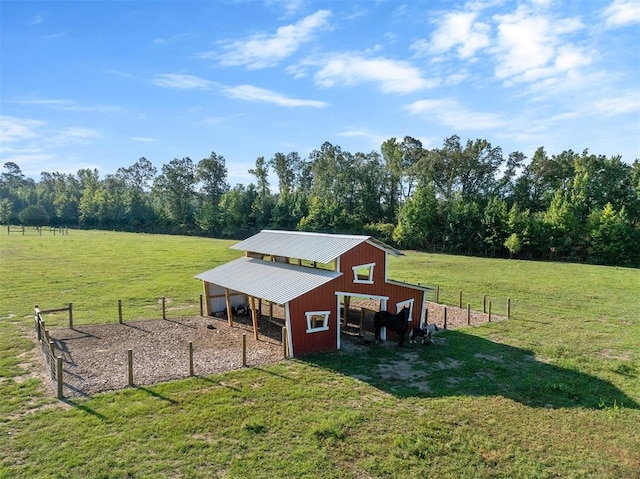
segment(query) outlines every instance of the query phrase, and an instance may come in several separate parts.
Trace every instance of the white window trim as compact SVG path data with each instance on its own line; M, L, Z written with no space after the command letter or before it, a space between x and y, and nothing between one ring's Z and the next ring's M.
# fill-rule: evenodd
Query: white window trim
M329 330L328 319L329 321L330 311L312 311L308 312L305 312L307 323L307 328L306 332L309 333L316 332L325 331ZM324 316L323 326L314 328L312 328L312 316Z
M407 320L409 322L412 320L414 303L414 298L396 303L396 313L398 313L406 306L410 307L409 308L410 312L409 316Z
M365 264L357 265L352 267L354 278L353 282L361 284L374 284L373 278L374 268L377 263L369 263ZM369 268L369 279L360 279L358 276L358 269Z

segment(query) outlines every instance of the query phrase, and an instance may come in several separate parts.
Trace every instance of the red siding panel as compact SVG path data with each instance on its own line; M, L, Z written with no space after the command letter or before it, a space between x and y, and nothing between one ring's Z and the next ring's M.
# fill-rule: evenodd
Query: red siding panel
M397 303L413 299L414 305L411 321L409 327L418 326L424 299L424 291L407 286L393 285L385 282L386 259L386 253L372 245L363 243L340 257L340 270L344 275L288 303L291 322L291 333L293 344L293 355L298 356L324 351L331 351L337 348L338 317L336 292L340 292L366 296L381 296L388 297L387 309L395 314L395 307ZM306 313L311 311L330 311L328 331L307 333ZM375 263L373 274L373 284L355 283L352 267L370 263Z

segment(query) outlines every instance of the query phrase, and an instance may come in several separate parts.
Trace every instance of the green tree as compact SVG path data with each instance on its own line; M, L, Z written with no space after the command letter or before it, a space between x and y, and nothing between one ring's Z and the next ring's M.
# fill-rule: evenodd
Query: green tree
M510 258L519 253L522 247L521 242L517 233L513 233L505 240L504 245L509 251Z
M188 157L180 159L175 158L167 164L163 165L161 174L155 178L153 189L153 194L157 202L168 219L176 225L188 230L193 223L193 218L194 208L196 204L196 173L193 161Z
M199 203L195 215L196 222L201 229L213 236L215 231L221 229L221 219L220 202L223 196L228 190L226 161L223 157L214 152L207 158L203 159L197 164L196 171L196 178L201 186L199 192Z
M11 201L7 198L0 198L0 224L10 224L13 212L13 205Z
M508 212L506 202L499 198L492 196L484 210L483 224L484 230L484 242L491 256L495 256L500 253L508 234Z
M432 184L420 184L417 188L412 196L405 202L400 210L398 224L393 234L393 238L401 248L421 249L425 249L429 243L434 241L438 210L438 204L436 198L434 189Z

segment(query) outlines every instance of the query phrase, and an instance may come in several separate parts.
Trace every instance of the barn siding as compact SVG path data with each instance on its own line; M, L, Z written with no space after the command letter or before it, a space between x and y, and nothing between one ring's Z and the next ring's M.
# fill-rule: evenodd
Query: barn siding
M415 302L409 327L418 327L421 318L424 295L423 291L409 286L404 286L385 283L387 252L367 243L363 243L340 257L340 271L344 274L321 287L317 288L290 302L291 333L294 346L294 356L300 356L317 352L335 350L337 346L338 317L336 292L350 293L354 295L388 296L387 309L395 314L395 304L412 298ZM307 333L306 311L330 311L329 330L320 332ZM373 277L374 284L354 283L352 267L375 262Z
M289 308L292 340L294 347L294 355L299 356L324 351L337 350L337 331L338 325L337 302L333 281L299 297L289 303ZM329 330L307 333L306 311L329 311Z

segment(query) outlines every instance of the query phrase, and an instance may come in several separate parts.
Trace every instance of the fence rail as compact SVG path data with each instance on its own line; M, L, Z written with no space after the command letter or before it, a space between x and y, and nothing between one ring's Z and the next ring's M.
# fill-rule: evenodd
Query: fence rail
M45 322L42 318L42 312L36 305L34 312L34 317L36 337L40 343L45 363L46 370L53 381L57 386L57 399L63 399L63 365L62 357L55 355L55 346L54 342L50 340L49 332L46 328Z
M68 235L68 227L52 226L35 226L13 225L7 225L7 234L10 235L13 233L18 233L22 235L30 234L34 233L42 236L43 231L51 233L55 236L56 234L63 235Z

